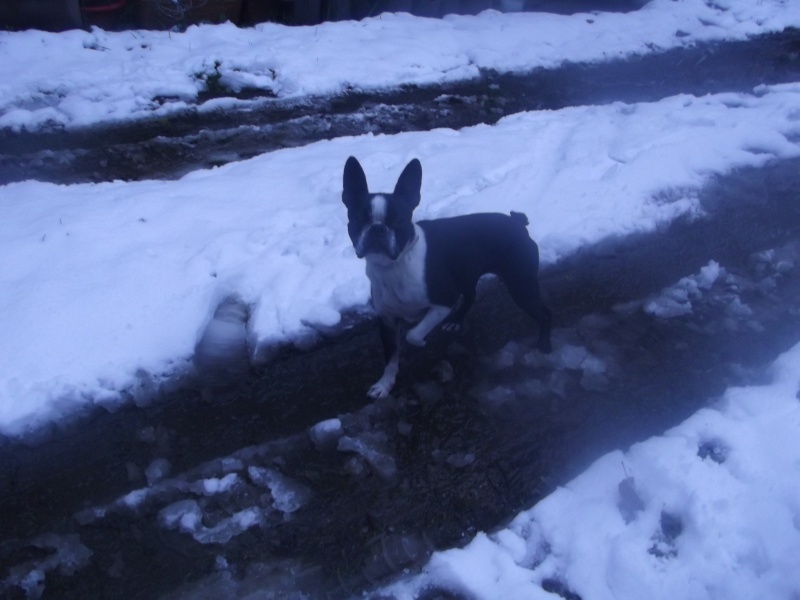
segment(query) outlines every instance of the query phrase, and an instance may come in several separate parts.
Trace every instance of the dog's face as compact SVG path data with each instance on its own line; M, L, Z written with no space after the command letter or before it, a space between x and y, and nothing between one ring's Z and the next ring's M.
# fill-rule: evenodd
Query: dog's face
M358 257L384 257L395 261L414 236L414 226L412 220L413 211L419 203L422 173L420 161L416 159L411 160L401 174L392 193L369 193L365 173L356 158L349 157L344 168L342 200L348 211L348 231Z

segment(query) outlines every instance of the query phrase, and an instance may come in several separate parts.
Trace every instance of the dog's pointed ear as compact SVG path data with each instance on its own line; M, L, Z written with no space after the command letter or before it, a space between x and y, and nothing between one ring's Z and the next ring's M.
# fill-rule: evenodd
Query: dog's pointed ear
M393 194L404 197L410 203L412 208L416 207L419 203L420 199L422 176L422 168L419 159L413 159L408 164L400 175Z
M343 177L343 185L342 200L348 209L352 208L357 202L368 195L368 189L366 176L358 160L351 155L347 160L344 168Z

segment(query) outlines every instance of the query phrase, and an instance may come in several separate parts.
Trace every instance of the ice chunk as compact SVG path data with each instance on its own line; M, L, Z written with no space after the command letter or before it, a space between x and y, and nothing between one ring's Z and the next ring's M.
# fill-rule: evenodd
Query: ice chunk
M743 304L738 296L734 296L731 301L725 309L726 314L730 316L748 316L752 314L750 307L745 304Z
M532 368L541 368L547 365L549 358L538 351L528 351L521 356L521 361L524 366Z
M345 436L340 439L337 450L355 452L364 458L374 472L383 479L391 479L396 474L397 470L395 459L390 453L388 445L388 439L385 434L377 432L368 432L355 437Z
M592 354L585 359L582 362L580 366L584 373L585 374L602 374L606 372L607 366L605 362Z
M686 297L680 300L666 296L662 296L657 298L652 299L645 303L644 308L645 313L658 317L667 319L676 317L691 313L693 308L691 303Z
M204 527L202 510L195 500L182 500L167 506L159 512L158 521L161 526L166 529L177 529L183 533L191 534L194 539L201 544L222 543L227 543L231 538L260 523L262 518L260 510L255 507L249 507L222 520L212 527Z
M17 587L22 589L28 598L38 598L45 592L46 572L57 569L61 575L70 576L88 564L93 552L81 543L79 536L74 534L63 536L50 533L35 538L30 545L49 552L44 558L32 560L12 566L8 570L8 577L0 581L0 590L10 587Z
M149 494L149 489L145 488L133 490L126 494L119 500L120 504L132 509L139 507L147 498Z
M306 504L311 496L311 491L304 485L295 481L273 469L255 466L249 466L248 471L250 478L255 484L269 489L273 500L273 507L287 515L296 511Z
M554 358L557 368L577 370L581 368L582 363L589 357L589 352L585 347L566 344L559 349Z
M202 510L195 500L189 499L178 501L163 508L158 515L158 523L165 529L178 529L182 532L187 533L193 533L202 527Z
M682 278L674 285L663 289L659 295L651 298L645 302L643 308L646 313L661 318L672 318L691 313L693 309L691 299L696 299L702 296L701 289L710 289L719 278L725 274L725 270L715 261L710 261L706 266L702 267L697 275Z
M171 469L171 465L168 460L161 458L157 458L151 462L149 466L145 470L145 474L148 484L149 485L153 485L168 475Z
M228 492L239 480L238 474L230 473L221 478L210 478L201 480L193 483L191 487L192 491L205 495L211 495Z
M698 286L704 289L710 289L720 276L724 274L725 270L721 268L717 262L712 260L705 266L700 269L699 275L695 276L695 280Z
M18 579L9 578L9 583L17 586L24 590L27 598L39 598L44 593L45 587L45 574L42 570L34 568Z
M202 544L210 544L214 543L221 544L227 543L231 539L261 522L262 516L260 510L255 507L249 507L232 515L230 518L224 519L211 528L201 527L192 533L195 540Z
M520 350L519 346L516 342L512 341L506 344L497 354L494 362L497 369L512 368L520 355Z
M343 434L341 419L335 418L323 421L310 428L308 432L310 438L313 444L319 449L332 447Z

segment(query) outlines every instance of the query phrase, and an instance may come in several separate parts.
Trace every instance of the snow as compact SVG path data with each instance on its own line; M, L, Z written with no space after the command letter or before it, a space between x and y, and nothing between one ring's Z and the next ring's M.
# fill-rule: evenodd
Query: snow
M325 420L316 424L308 430L309 437L313 444L318 448L325 448L336 445L343 434L342 424L340 418L334 418Z
M450 16L441 20L420 18L404 14L387 14L360 22L327 23L312 27L293 28L265 23L250 29L239 29L232 25L190 27L185 33L135 31L110 34L99 29L52 34L35 31L0 34L0 128L35 130L44 127L74 127L193 110L200 92L212 87L230 90L254 89L286 99L408 84L432 84L477 77L482 68L503 71L555 67L565 62L602 61L716 40L737 39L800 25L800 9L790 0L720 0L652 0L640 10L628 13L593 13L568 16L528 13L503 14L489 10L478 16ZM231 104L230 100L210 100L204 110L215 110Z
M415 597L420 590L433 587L461 597L480 599L519 598L555 598L544 589L558 589L594 599L680 598L705 599L794 598L800 591L795 561L800 549L800 488L795 484L800 476L800 343L777 359L771 369L772 380L766 385L729 389L717 403L700 411L666 433L599 458L588 470L517 517L505 528L490 534L480 533L465 547L435 553L419 575L402 579L383 590L398 600Z
M200 481L197 488L202 494L207 495L221 494L230 491L239 481L238 475L234 473L230 473L221 478L209 478Z
M712 260L706 266L702 268L699 274L683 278L678 283L663 290L657 295L646 302L644 309L646 313L664 318L672 318L687 314L692 312L691 299L699 297L704 289L709 289L720 276L724 274L724 269L720 268L719 264ZM736 302L738 307L747 308L742 306L737 297Z
M274 469L256 466L248 466L248 474L253 483L262 487L268 488L272 496L272 506L287 516L303 507L310 500L311 492L306 486L287 477Z
M42 550L46 558L37 560L31 559L13 567L8 570L8 576L4 583L17 586L24 591L27 598L39 598L45 590L45 577L48 572L55 571L62 575L70 575L88 564L93 553L90 549L80 543L79 536L75 535L62 536L54 534L44 534L33 540L32 545L37 548Z
M252 527L259 525L263 517L261 511L254 506L235 513L230 517L224 518L211 527L207 527L203 522L203 512L196 500L180 500L163 508L159 513L158 520L162 528L169 530L177 530L183 533L190 534L199 544L223 544Z
M184 371L220 303L235 296L249 308L247 331L254 359L268 346L337 325L342 312L365 306L369 293L363 265L355 256L346 231L346 213L340 201L342 167L347 155L360 157L373 190L391 189L403 165L416 156L423 162L423 199L416 218L440 217L479 211L526 212L544 263L552 263L582 247L607 237L652 229L679 216L699 212L696 191L712 174L798 155L800 86L792 84L762 89L756 94L723 94L704 97L678 96L651 103L581 107L517 114L490 126L395 135L343 138L271 153L215 169L194 172L177 181L115 182L66 186L30 181L0 187L0 252L4 257L0 286L15 291L0 298L0 356L0 432L15 434L91 402L111 408L129 395Z

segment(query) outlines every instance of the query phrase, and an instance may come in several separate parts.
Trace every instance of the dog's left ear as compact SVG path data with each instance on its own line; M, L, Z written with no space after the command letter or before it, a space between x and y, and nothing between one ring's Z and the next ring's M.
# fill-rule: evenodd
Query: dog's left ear
M369 195L366 176L358 160L351 155L346 162L343 174L343 185L342 200L349 210L358 202Z
M401 174L394 190L394 195L403 197L409 204L412 209L419 204L421 196L420 192L421 188L422 172L421 163L417 158L410 161Z

